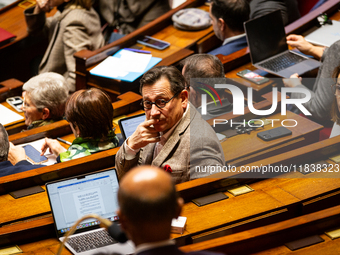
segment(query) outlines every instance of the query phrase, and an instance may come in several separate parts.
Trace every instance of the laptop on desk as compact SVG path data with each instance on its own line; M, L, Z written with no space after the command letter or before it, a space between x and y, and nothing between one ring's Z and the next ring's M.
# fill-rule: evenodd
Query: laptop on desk
M295 73L302 74L312 70L320 66L320 62L289 50L286 41L286 36L280 10L277 10L270 13L248 21L244 23L252 64L259 69L261 69L281 77L288 78Z
M92 173L52 182L46 184L46 189L50 203L51 209L54 219L54 224L59 240L62 241L64 236L70 229L78 219L87 214L94 213L99 215L112 221L117 221L118 219L116 212L118 208L117 192L119 187L117 174L114 168L109 170ZM65 246L74 254L86 255L99 253L108 254L116 253L121 254L130 254L134 253L134 247L131 241L121 244L111 238L105 229L99 227L100 222L96 219L92 218L84 221L78 226L75 234L71 235Z
M138 126L140 124L146 120L146 116L144 112L143 114L140 114L129 117L124 118L119 120L118 122L121 132L124 141L134 133Z

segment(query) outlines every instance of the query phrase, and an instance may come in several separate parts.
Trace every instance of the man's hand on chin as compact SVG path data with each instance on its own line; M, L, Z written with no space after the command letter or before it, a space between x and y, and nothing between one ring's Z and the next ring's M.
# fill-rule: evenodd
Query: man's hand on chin
M132 149L134 150L138 150L143 147L150 143L155 143L159 141L160 141L160 139L159 132L155 129L153 125L158 123L160 119L149 119L151 120L147 120L139 125L134 133L129 137L127 141L127 145Z

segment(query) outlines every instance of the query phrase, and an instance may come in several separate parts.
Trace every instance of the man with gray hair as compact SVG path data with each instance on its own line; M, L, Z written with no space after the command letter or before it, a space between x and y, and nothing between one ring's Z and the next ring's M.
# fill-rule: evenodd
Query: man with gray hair
M29 170L39 168L44 166L42 165L32 165L26 160L26 156L25 151L21 146L15 146L11 143L9 143L8 136L7 132L2 124L0 124L0 177L12 174L23 172ZM19 162L14 165L13 166L11 162L15 157L15 162Z
M59 74L51 72L46 73L43 73L36 76L27 81L23 86L24 94L23 92L24 98L23 110L25 114L25 124L29 127L26 129L31 129L37 127L46 125L62 119L65 111L65 105L69 92L67 83L64 77Z

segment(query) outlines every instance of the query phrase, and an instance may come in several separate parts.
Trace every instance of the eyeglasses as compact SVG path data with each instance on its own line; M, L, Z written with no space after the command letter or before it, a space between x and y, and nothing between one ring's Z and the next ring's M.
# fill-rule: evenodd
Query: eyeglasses
M340 84L336 83L337 84L334 84L331 86L332 92L336 97L340 97Z
M164 108L168 102L169 102L178 95L181 91L176 93L175 92L174 96L167 101L163 99L158 99L154 101L156 102L147 101L149 100L144 100L141 102L141 106L146 110L150 110L151 109L153 104L154 104L159 108Z

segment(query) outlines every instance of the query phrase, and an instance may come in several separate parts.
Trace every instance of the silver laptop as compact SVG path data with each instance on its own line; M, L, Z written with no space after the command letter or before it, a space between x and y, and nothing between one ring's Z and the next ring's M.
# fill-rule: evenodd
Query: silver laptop
M293 51L288 50L288 46L286 42L286 36L280 10L277 10L270 13L248 21L244 23L252 64L259 69L261 69L284 78L289 78L292 74L297 73L300 75L319 67L320 66L320 62L297 53Z
M46 188L49 199L58 238L62 241L63 237L78 219L87 214L94 213L99 215L112 221L117 221L118 219L116 212L118 208L117 194L119 185L115 168L108 170L51 182L46 184ZM109 236L108 232L104 229L99 227L100 222L96 219L88 219L77 226L77 232L73 234L65 245L73 254L79 254L83 255L88 254L105 253L110 254L114 253L123 254L132 254L134 251L134 247L131 241L121 244L117 242Z

